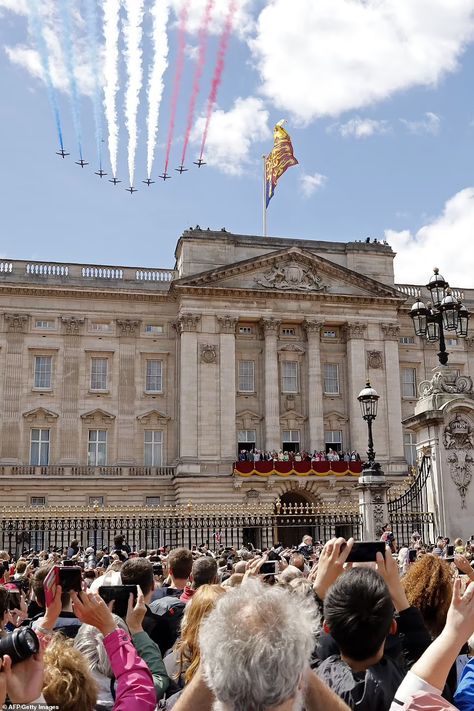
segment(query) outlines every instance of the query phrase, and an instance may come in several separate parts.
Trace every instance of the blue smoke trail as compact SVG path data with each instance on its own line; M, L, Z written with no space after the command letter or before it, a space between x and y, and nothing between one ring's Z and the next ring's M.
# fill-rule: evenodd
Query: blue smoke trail
M38 6L36 0L28 0L29 12L30 30L35 40L40 57L44 78L46 84L48 96L52 109L55 121L60 147L63 151L64 149L62 129L58 99L56 90L53 84L49 59L48 50L43 32L42 19L38 11Z
M60 0L59 4L59 8L63 29L62 36L65 55L65 63L68 79L70 91L71 108L73 123L75 131L79 154L81 160L83 159L82 144L82 133L79 98L77 85L74 68L75 62L75 53L73 43L73 29L71 19L71 5L70 0Z
M99 169L102 169L103 118L102 112L101 91L99 80L101 72L98 53L97 12L96 4L95 0L87 0L86 5L86 17L88 29L89 59L92 71L94 75L94 91L92 99L95 125L97 149L99 164Z

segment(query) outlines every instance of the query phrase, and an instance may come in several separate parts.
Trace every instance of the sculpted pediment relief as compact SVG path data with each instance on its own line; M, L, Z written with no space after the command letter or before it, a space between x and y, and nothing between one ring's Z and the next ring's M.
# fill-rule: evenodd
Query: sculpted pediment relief
M285 428L291 430L301 426L305 422L306 418L301 414L297 412L291 410L284 413L280 416L280 425Z
M88 424L93 423L107 423L112 421L115 419L115 415L99 408L92 410L87 412L81 415L81 419Z
M51 422L57 419L59 415L54 412L42 407L34 409L22 414L23 416L28 422L41 421Z
M173 288L195 287L222 289L234 289L258 292L277 293L286 293L295 292L303 294L370 296L396 298L403 302L404 297L393 288L337 264L297 246L265 254L259 257L246 260L174 281Z
M255 428L263 419L259 414L247 409L236 414L236 421L238 429L246 430Z
M164 424L171 418L163 413L155 409L153 409L141 415L137 416L137 420L143 424L147 425L152 424Z

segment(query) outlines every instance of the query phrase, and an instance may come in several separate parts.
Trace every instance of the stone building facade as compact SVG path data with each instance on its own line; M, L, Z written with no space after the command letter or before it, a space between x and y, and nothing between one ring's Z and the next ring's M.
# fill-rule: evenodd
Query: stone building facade
M404 477L415 458L415 437L400 424L413 413L420 382L428 378L437 361L436 347L415 337L408 313L418 287L393 283L393 251L386 243L336 243L243 236L197 229L186 231L177 242L175 269L160 269L10 261L0 261L0 506L127 504L138 506L208 502L229 503L252 497L267 500L295 491L310 502L336 502L354 497L355 476L233 476L233 463L240 449L338 449L365 452L368 434L356 399L368 376L380 395L379 412L374 428L376 454L391 482ZM473 340L447 340L451 366L464 375L474 374ZM472 312L474 291L466 293L466 303Z

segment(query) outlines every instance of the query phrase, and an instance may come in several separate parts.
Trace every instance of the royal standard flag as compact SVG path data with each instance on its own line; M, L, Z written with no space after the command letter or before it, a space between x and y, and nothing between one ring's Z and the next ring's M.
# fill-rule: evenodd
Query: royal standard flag
M290 136L283 127L284 121L279 121L274 128L274 145L272 150L265 160L266 205L267 208L273 196L278 180L288 168L298 164L298 162L293 153L293 148Z

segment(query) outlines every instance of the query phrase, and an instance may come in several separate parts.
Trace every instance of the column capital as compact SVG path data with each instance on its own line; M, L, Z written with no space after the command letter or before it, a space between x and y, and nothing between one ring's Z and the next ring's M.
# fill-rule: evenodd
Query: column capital
M305 320L303 323L303 327L309 340L310 335L314 335L319 336L321 330L325 323L314 320Z
M29 315L16 313L5 313L4 317L8 332L24 333L29 319Z
M398 341L400 336L400 325L397 323L381 323L380 325L385 338L385 340L394 340Z
M344 331L347 339L364 339L367 328L367 324L360 322L349 322L344 325Z
M79 335L80 330L86 320L83 318L78 318L74 316L61 316L60 318L63 328L64 332L68 335Z
M279 328L281 324L281 320L272 318L267 319L262 319L260 323L262 327L265 336L278 333Z
M120 319L116 319L116 323L118 327L120 336L136 336L138 331L141 324L141 320Z
M235 334L236 325L239 319L236 317L226 315L216 316L219 326L220 333L229 334Z
M201 318L201 314L183 313L178 318L174 325L178 333L189 332L196 332Z

